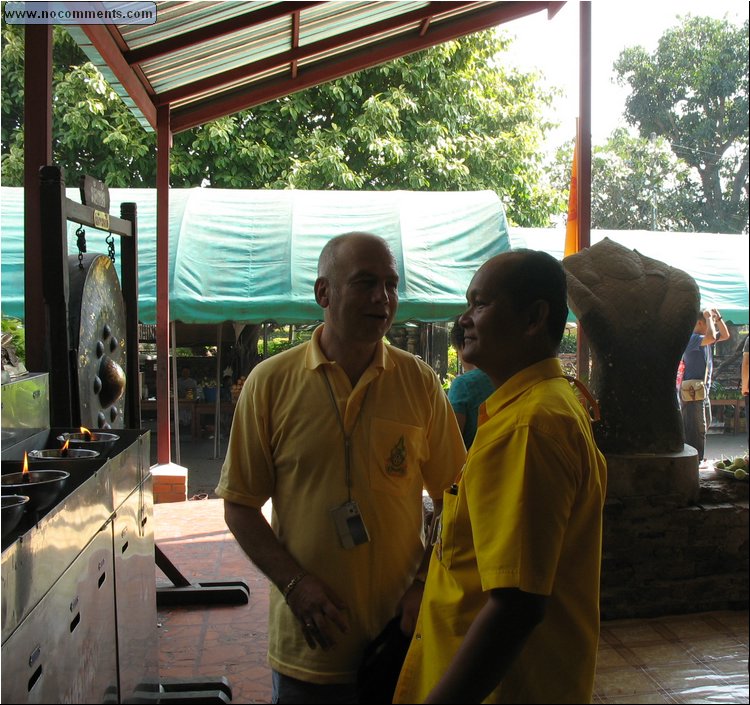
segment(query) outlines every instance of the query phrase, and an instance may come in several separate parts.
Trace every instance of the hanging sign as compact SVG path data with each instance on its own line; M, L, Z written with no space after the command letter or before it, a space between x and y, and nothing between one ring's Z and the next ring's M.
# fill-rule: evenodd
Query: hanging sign
M81 195L82 203L95 209L101 211L105 214L109 214L110 198L108 188L105 183L90 176L83 175L80 179L79 186Z

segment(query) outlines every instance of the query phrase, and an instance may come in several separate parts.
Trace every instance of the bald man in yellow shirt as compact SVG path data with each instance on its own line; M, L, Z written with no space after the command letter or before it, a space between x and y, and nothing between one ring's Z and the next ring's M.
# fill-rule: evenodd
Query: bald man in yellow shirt
M445 494L439 538L432 556L417 624L395 693L394 703L578 703L591 702L599 634L599 591L603 507L606 489L606 463L594 440L590 418L574 392L556 356L568 313L565 272L559 262L542 251L516 250L491 259L478 270L467 291L468 309L458 320L465 332L464 357L488 374L497 388L484 404L477 433L460 480Z
M382 342L397 311L399 275L394 257L385 240L368 233L352 233L333 238L321 251L314 296L324 312L324 322L309 341L258 364L245 382L235 412L227 454L216 493L225 500L225 514L228 526L245 552L278 589L271 590L268 659L272 669L274 703L357 703L357 673L365 648L398 613L403 632L413 632L424 583L416 576L425 556L422 500L424 487L437 503L461 469L466 454L456 419L435 372L416 356ZM260 510L270 497L273 509L270 526Z

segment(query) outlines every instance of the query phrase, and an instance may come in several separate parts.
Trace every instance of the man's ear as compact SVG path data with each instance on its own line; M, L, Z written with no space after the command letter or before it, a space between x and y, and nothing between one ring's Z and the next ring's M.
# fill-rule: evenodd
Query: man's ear
M549 302L540 299L532 303L528 308L528 321L527 332L531 334L542 332L546 334L547 328L547 322L549 314Z
M314 287L315 298L318 305L323 308L327 308L330 302L329 293L329 289L330 285L328 281L325 277L318 277L315 282Z

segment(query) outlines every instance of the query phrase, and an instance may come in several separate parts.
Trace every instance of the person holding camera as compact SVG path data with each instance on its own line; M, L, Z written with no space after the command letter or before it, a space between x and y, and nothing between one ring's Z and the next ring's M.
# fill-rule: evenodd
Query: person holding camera
M711 421L710 391L713 371L713 345L717 342L729 339L730 334L721 314L717 308L706 308L700 312L682 358L684 365L680 396L681 410L686 444L692 446L697 450L699 463L704 468L706 463L705 452L706 433Z

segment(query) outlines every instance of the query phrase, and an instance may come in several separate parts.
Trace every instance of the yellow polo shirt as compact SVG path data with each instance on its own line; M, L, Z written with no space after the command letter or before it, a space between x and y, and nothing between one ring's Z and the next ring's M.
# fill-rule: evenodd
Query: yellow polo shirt
M336 634L338 645L329 651L308 648L298 623L276 588L271 590L269 629L269 664L280 673L309 682L326 683L353 682L365 646L395 613L396 605L411 582L423 554L422 490L437 498L456 477L466 457L463 442L451 407L434 371L420 359L393 346L379 344L374 359L353 389L342 368L325 357L319 346L320 326L310 341L259 363L245 382L236 409L227 452L216 494L230 501L258 508L272 497L272 526L280 541L303 568L326 582L348 604L350 629L346 635ZM371 540L350 549L342 548L330 511L347 500L343 436L324 375L328 376L345 430L351 435L351 468L352 498L357 502Z
M440 537L431 561L418 623L396 691L395 703L422 703L453 659L474 619L487 601L486 591L496 588L514 588L548 597L544 621L536 627L506 676L485 702L514 703L591 702L599 631L599 589L603 507L606 490L606 462L595 443L588 415L565 379L558 359L547 359L520 372L491 394L485 405L486 415L469 453L457 495L445 493Z

